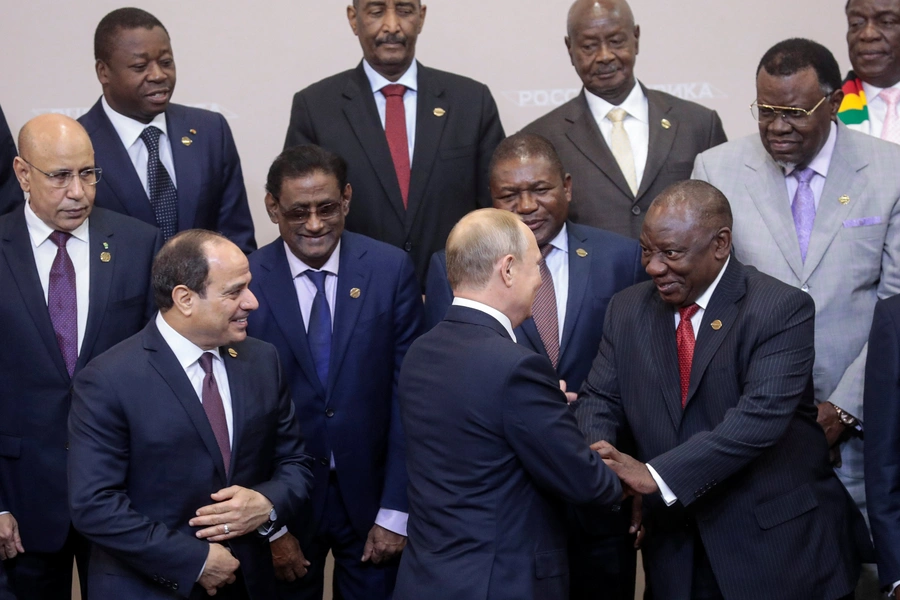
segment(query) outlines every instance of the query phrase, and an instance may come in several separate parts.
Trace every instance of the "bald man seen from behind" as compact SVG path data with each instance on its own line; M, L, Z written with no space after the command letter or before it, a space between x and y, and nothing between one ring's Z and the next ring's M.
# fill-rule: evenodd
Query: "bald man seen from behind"
M72 527L67 502L67 425L72 379L89 360L142 328L151 315L150 267L161 240L157 229L132 218L93 207L96 185L103 173L96 166L90 138L79 123L60 114L45 114L28 121L19 134L19 155L14 162L15 175L28 200L0 219L0 375L0 558L16 598L34 600L55 600L71 596L73 557L77 559L84 598L89 545Z

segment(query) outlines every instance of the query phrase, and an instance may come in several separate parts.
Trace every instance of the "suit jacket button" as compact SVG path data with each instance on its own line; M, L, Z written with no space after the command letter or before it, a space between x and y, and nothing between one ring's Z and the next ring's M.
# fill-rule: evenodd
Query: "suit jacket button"
M65 449L68 451L70 447L68 440L65 444Z
M329 465L329 461L328 458L324 457L323 457L321 458L320 459L320 463L324 466L325 466Z
M406 241L406 242L403 247L403 248L406 252L410 252L412 248L412 244L411 241Z
M800 289L804 292L809 292L809 288L808 284L804 283L801 287Z
M636 205L632 207L631 211L633 214L633 215L637 216L641 214L641 208L638 206Z
M334 413L334 410L330 408L325 411L325 413L326 417L330 418L333 417Z

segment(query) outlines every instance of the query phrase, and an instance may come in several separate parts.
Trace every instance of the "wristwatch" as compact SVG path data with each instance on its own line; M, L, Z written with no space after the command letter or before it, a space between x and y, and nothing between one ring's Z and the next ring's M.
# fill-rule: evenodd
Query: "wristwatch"
M277 519L277 514L274 505L271 510L267 521L257 528L257 533L262 536L267 537L273 533Z
M836 405L832 404L837 414L840 421L845 427L858 430L860 429L860 423L858 419L849 413L845 411Z

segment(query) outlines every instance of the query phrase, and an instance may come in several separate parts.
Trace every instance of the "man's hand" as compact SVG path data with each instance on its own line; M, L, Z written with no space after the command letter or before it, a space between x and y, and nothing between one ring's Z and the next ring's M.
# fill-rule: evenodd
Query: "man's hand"
M824 430L829 448L833 447L839 440L845 429L845 425L841 422L833 403L825 401L817 405L818 412L817 421Z
M571 392L567 391L567 383L563 380L559 380L559 387L565 394L567 402L570 404L576 400L577 400L578 394L575 392Z
M206 539L212 542L220 542L253 532L267 521L273 505L266 497L254 490L238 486L231 486L210 495L216 503L199 508L194 518L189 521L191 527L206 527L196 533L197 538Z
M638 495L633 496L631 516L631 524L629 530L629 534L636 534L634 545L635 550L640 548L645 535L645 530L642 523L642 495Z
M387 561L400 553L404 548L407 541L407 537L394 533L376 524L369 531L362 558L362 562L366 562L370 560L375 564L379 564Z
M648 470L646 465L626 454L620 452L613 446L604 440L591 445L591 449L597 451L608 467L612 469L624 484L637 494L649 494L658 492L659 488Z
M211 543L209 549L207 560L198 582L206 591L208 595L212 596L216 595L218 589L228 584L234 583L236 579L235 572L240 566L239 561L223 546L216 543Z
M11 513L0 515L0 560L4 560L12 558L20 553L24 553L24 549L21 540L16 520Z
M296 538L289 533L285 534L270 543L270 547L276 576L279 580L292 582L307 575L307 569L311 563L305 557Z

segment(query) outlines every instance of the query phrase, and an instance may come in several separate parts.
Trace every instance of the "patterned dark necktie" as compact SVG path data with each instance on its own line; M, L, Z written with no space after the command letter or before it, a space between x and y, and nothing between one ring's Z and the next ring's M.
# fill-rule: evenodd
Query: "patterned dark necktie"
M403 99L407 89L403 84L391 84L382 88L381 92L386 99L385 132L396 173L402 196L404 207L407 207L411 172L405 110Z
M325 280L328 272L307 270L305 274L315 286L317 291L312 304L307 331L307 336L318 376L323 386L327 388L331 349L332 333L331 313L325 290Z
M67 241L71 238L71 234L66 232L54 231L50 236L51 241L57 245L57 252L51 267L48 290L48 308L50 317L56 336L57 342L63 357L69 376L73 376L78 354L78 340L76 279L74 267L66 248Z
M153 209L157 225L161 231L164 242L177 233L178 218L177 209L177 192L168 172L160 161L159 152L159 139L162 131L154 126L149 126L143 130L140 136L147 148L148 152L147 180L151 205Z
M205 351L198 361L205 374L202 386L202 393L201 398L204 409L214 434L224 462L226 477L230 467L231 451L230 442L224 406L213 370L214 354Z
M686 405L690 381L690 377L695 344L695 338L691 318L696 314L700 307L696 304L693 304L679 309L680 321L676 331L676 339L677 343L681 390L681 401L683 409Z
M538 290L534 300L532 310L534 322L554 369L558 366L560 348L559 341L559 325L555 289L550 271L546 264L546 257L553 249L552 244L546 244L541 250L542 258L540 265L540 272L542 284Z

